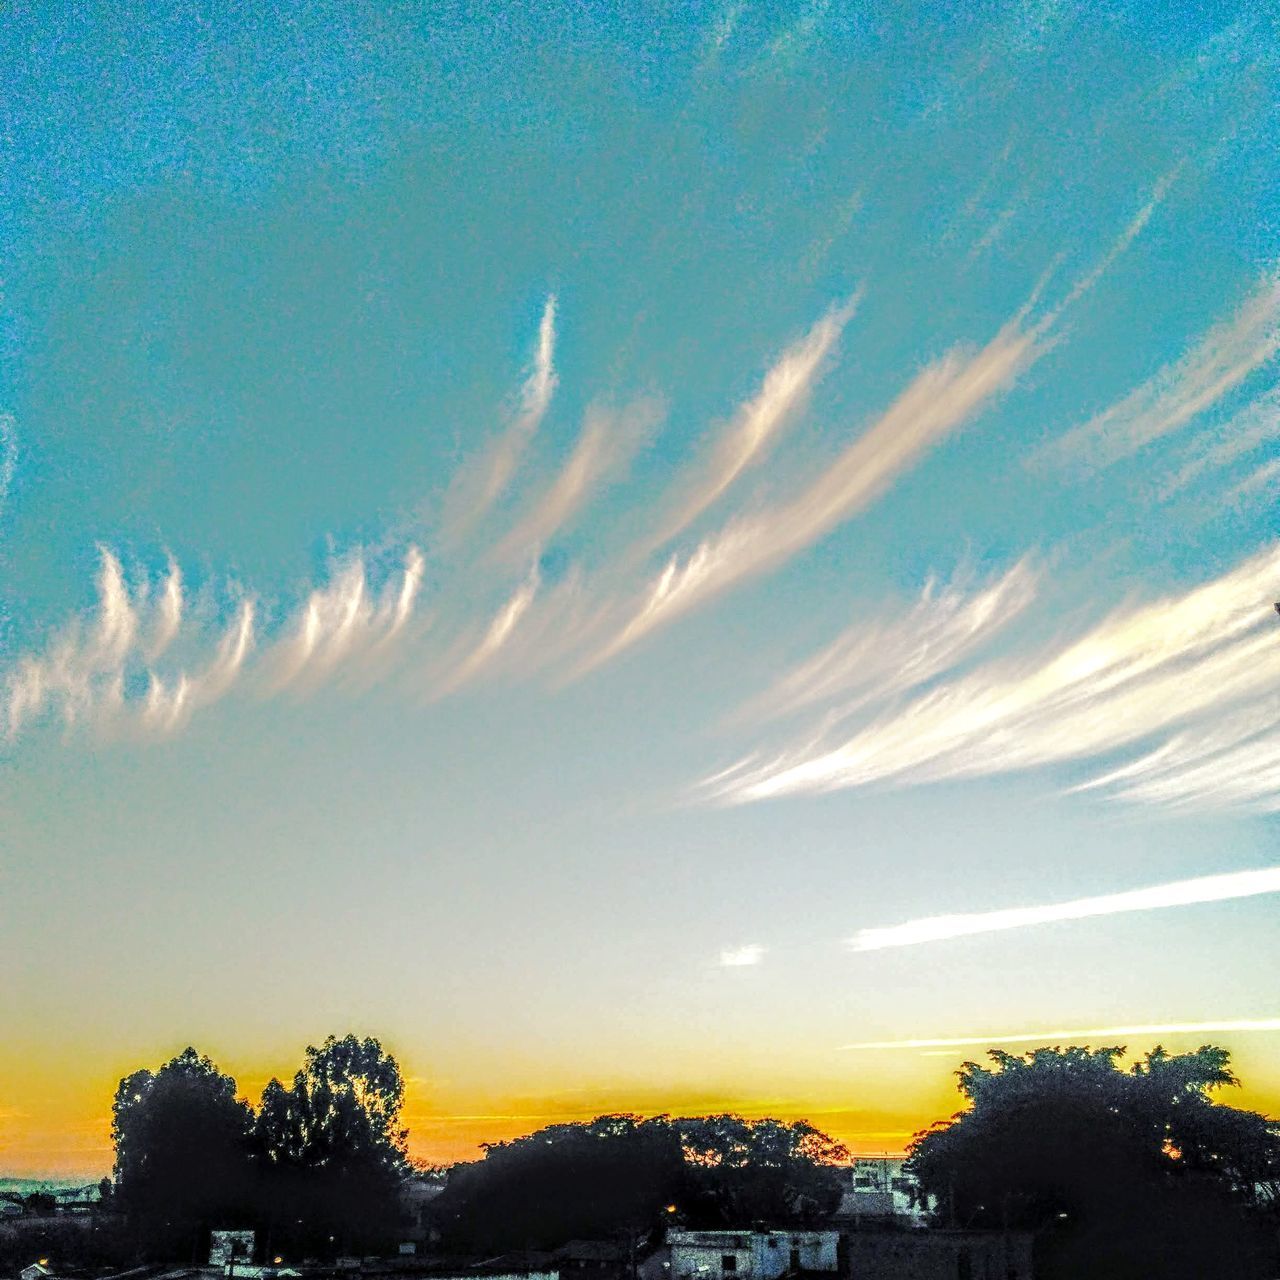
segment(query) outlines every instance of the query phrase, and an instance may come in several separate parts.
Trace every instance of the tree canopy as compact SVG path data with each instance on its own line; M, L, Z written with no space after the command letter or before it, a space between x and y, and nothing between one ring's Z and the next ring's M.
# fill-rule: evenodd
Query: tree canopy
M128 1217L140 1253L172 1260L200 1258L212 1228L257 1227L265 1247L322 1253L386 1244L394 1239L400 1225L397 1192L405 1167L405 1132L400 1123L404 1087L397 1062L376 1040L349 1035L309 1049L289 1088L274 1079L266 1086L257 1115L237 1093L235 1081L190 1047L155 1071L140 1070L120 1081L114 1105L115 1168L112 1203Z
M482 1160L456 1169L434 1209L448 1240L461 1246L484 1241L498 1247L554 1246L575 1237L638 1237L674 1221L694 1225L740 1225L754 1221L811 1222L829 1214L839 1202L840 1188L834 1162L847 1156L843 1147L805 1122L790 1124L770 1119L750 1121L734 1115L682 1118L624 1115L604 1115L589 1122L551 1126L511 1142L489 1145Z
M210 1226L235 1225L251 1215L251 1173L249 1139L253 1116L248 1104L236 1096L235 1080L219 1072L210 1059L190 1047L156 1071L140 1070L120 1081L113 1108L113 1137L115 1146L114 1191L118 1206L132 1219L149 1253L165 1257L195 1256Z
M1159 1047L1125 1071L1123 1048L1042 1048L1020 1055L990 1050L990 1067L967 1061L956 1075L968 1108L914 1138L908 1167L925 1192L937 1199L942 1220L962 1226L1021 1227L1040 1233L1046 1275L1137 1276L1261 1275L1259 1219L1273 1203L1280 1170L1280 1129L1260 1115L1227 1106L1213 1098L1213 1091L1236 1084L1226 1050L1206 1045L1191 1053L1172 1055Z

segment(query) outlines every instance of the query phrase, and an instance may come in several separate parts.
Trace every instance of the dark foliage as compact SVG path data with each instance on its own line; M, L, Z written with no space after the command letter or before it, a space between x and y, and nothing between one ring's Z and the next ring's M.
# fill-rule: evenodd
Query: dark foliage
M1127 1072L1120 1067L1123 1049L1039 1049L1020 1056L992 1050L990 1068L967 1062L957 1076L969 1108L914 1139L909 1167L924 1191L938 1198L940 1219L962 1226L1015 1227L1037 1231L1043 1276L1187 1278L1229 1274L1240 1279L1271 1274L1266 1217L1280 1170L1280 1131L1263 1117L1215 1102L1210 1091L1235 1082L1226 1051L1210 1046L1175 1057L1158 1048Z
M766 1120L752 1122L730 1115L678 1119L610 1114L587 1123L557 1125L513 1141L487 1147L484 1160L456 1169L433 1209L447 1241L457 1247L553 1247L575 1237L637 1241L673 1221L708 1227L765 1220L775 1223L812 1222L830 1214L841 1194L833 1162L846 1156L844 1148L809 1125Z
M399 1125L404 1086L397 1062L375 1039L329 1038L320 1048L308 1047L306 1060L288 1089L275 1079L265 1089L255 1128L255 1144L262 1171L263 1204L273 1248L316 1253L348 1252L383 1247L394 1240L399 1223L397 1189L408 1168L405 1153L406 1131Z
M168 1260L199 1257L211 1227L245 1225L253 1216L253 1173L249 1140L253 1116L248 1104L237 1098L235 1080L218 1072L211 1061L189 1048L157 1071L141 1070L119 1082L113 1110L113 1136L115 1144L114 1204L127 1217L143 1255Z
M289 1089L274 1080L266 1087L258 1116L236 1094L236 1082L190 1048L155 1072L141 1070L121 1081L114 1104L115 1177L108 1206L125 1221L135 1255L167 1261L203 1261L212 1228L253 1228L266 1254L332 1254L384 1247L395 1240L399 1227L398 1187L406 1165L400 1115L404 1089L398 1065L376 1040L347 1036L310 1048Z

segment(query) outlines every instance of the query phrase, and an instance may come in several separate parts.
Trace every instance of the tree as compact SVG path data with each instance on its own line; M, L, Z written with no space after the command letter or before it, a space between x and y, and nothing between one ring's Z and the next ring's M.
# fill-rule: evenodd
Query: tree
M770 1119L751 1121L732 1115L680 1118L605 1115L588 1122L552 1126L510 1142L487 1145L483 1160L455 1169L433 1209L446 1239L462 1247L488 1243L497 1248L553 1247L575 1237L608 1238L632 1244L673 1220L700 1226L746 1226L763 1219L775 1224L808 1222L829 1214L839 1200L838 1176L831 1162L847 1157L844 1148L806 1123L788 1124Z
M235 1079L220 1072L209 1059L190 1047L156 1071L140 1070L120 1081L113 1107L113 1136L115 1148L113 1203L126 1214L143 1253L165 1259L197 1255L212 1227L242 1225L251 1218L252 1182L249 1137L253 1114L247 1103L237 1097Z
M990 1068L967 1062L956 1075L968 1108L914 1139L908 1168L925 1191L938 1199L941 1219L961 1226L1018 1227L1037 1231L1045 1276L1148 1277L1249 1276L1270 1274L1256 1220L1265 1182L1280 1170L1280 1131L1266 1118L1216 1102L1211 1091L1235 1084L1226 1051L1207 1045L1193 1053L1172 1056L1160 1047L1125 1072L1122 1048L1041 1048L1019 1056L990 1050Z
M848 1150L807 1122L786 1123L768 1118L752 1122L735 1115L717 1115L675 1121L685 1161L689 1216L711 1223L738 1225L760 1220L778 1224L806 1224L828 1217L839 1204L842 1189L836 1165L848 1159Z
M288 1089L274 1079L266 1086L255 1128L256 1147L263 1166L265 1195L276 1248L291 1244L313 1250L383 1246L393 1238L399 1225L398 1187L408 1168L405 1152L406 1132L400 1124L404 1085L397 1062L375 1039L348 1035L340 1040L331 1036L318 1048L309 1045L304 1063Z

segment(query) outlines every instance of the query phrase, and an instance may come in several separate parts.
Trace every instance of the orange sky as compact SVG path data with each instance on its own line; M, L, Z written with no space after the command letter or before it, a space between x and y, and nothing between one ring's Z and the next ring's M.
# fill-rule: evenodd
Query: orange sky
M843 1076L814 1076L807 1089L794 1078L777 1091L647 1085L633 1080L609 1085L588 1081L561 1088L516 1089L498 1073L443 1080L416 1074L402 1058L406 1079L405 1120L410 1130L410 1155L431 1164L475 1158L480 1143L506 1140L553 1123L582 1120L611 1111L686 1114L733 1111L749 1116L771 1115L786 1120L806 1118L859 1154L901 1151L913 1132L951 1114L960 1105L952 1073L969 1052L948 1056L896 1053L848 1056ZM28 1062L16 1071L10 1063L0 1110L0 1176L98 1178L111 1171L110 1108L117 1080L140 1063L125 1061L108 1063L89 1074L75 1065ZM1225 1092L1223 1101L1272 1114L1280 1112L1280 1088L1265 1048L1271 1036L1234 1046L1233 1061L1245 1087ZM218 1064L237 1077L242 1094L255 1103L270 1074L291 1075L292 1063L263 1065L222 1061ZM1196 1047L1165 1038L1174 1052Z

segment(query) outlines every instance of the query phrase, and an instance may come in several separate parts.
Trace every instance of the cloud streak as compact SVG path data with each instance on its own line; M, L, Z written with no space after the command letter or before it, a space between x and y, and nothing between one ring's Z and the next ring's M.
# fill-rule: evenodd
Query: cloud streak
M597 404L588 409L583 428L571 457L537 506L500 544L495 554L497 559L510 561L543 544L584 505L602 483L621 474L659 423L663 410L660 401L644 397L619 412Z
M1072 460L1103 467L1130 455L1159 438L1178 430L1218 401L1280 351L1280 275L1272 274L1259 284L1232 317L1211 329L1187 354L1085 424L1069 432L1046 451L1049 459L1061 462Z
M551 293L545 302L540 322L532 367L522 386L518 407L506 431L489 451L475 466L464 469L446 497L443 527L446 541L454 542L473 525L508 488L524 453L547 412L558 383L554 362L556 341L557 296Z
M869 505L896 476L1010 385L1041 354L1041 328L1025 328L1020 318L1008 323L986 346L975 352L957 348L921 371L888 410L796 496L755 515L735 519L684 557L674 555L614 638L585 664L587 668L608 660L663 625L741 581L779 565Z
M840 1051L873 1051L911 1049L942 1049L1020 1043L1037 1043L1045 1045L1070 1041L1077 1044L1086 1041L1113 1043L1116 1039L1168 1035L1196 1035L1208 1033L1280 1032L1280 1017L1274 1018L1223 1020L1203 1022L1176 1022L1079 1029L1028 1031L950 1038L938 1038L859 1042L839 1046Z
M1119 893L1093 896L1051 904L920 918L894 926L862 929L848 942L852 951L861 952L924 944L957 938L1101 916L1207 903L1280 892L1280 867L1198 877Z
M11 739L47 713L58 716L68 728L80 723L135 726L145 730L168 731L185 722L192 712L221 698L238 678L254 639L252 602L244 601L231 628L222 637L211 660L194 676L183 669L165 678L152 665L179 641L186 608L181 572L173 560L160 592L154 595L145 579L131 590L117 555L101 547L96 606L88 616L76 618L55 635L42 655L26 655L10 670L5 688L7 732ZM128 692L133 682L144 681L148 692L140 698ZM202 637L196 635L189 645L199 645Z
M290 686L313 688L354 659L380 653L402 632L411 617L423 580L425 561L420 548L410 545L406 551L402 570L398 578L389 578L377 594L370 589L365 556L357 553L338 565L327 585L313 589L266 660L268 686L274 691Z
M800 340L788 347L768 371L757 394L743 405L718 438L700 472L688 481L678 507L653 538L649 549L657 549L680 533L724 495L744 472L763 461L788 423L802 410L857 306L859 294L831 307Z
M916 605L901 617L890 621L855 624L744 707L739 719L769 719L792 715L812 707L830 705L827 722L847 717L873 701L883 700L917 686L955 666L1023 613L1037 597L1040 574L1027 558L976 591L966 593L956 581L939 590L931 579Z
M706 795L732 803L846 788L887 781L905 784L998 773L1076 759L1098 758L1188 723L1214 723L1246 702L1268 697L1280 682L1280 648L1271 601L1280 566L1280 544L1274 544L1213 581L1185 593L1114 613L1075 641L1047 654L1037 663L994 662L921 693L903 707L888 710L833 748L814 747L811 738L767 761L748 758L704 786ZM1233 794L1268 806L1275 801L1270 777L1265 773L1237 781Z

